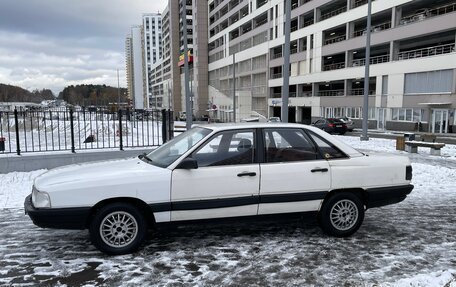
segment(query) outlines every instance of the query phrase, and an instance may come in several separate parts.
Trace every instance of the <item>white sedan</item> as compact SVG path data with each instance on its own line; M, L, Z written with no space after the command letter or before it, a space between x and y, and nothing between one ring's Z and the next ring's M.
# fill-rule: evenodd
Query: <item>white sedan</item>
M308 213L316 215L324 232L337 237L348 236L356 232L362 223L366 209L399 202L405 199L414 187L410 183L413 171L407 157L386 155L367 155L359 152L319 129L307 125L279 123L248 123L244 124L199 125L173 139L150 153L135 158L73 165L54 169L36 178L31 195L25 199L25 210L36 225L50 228L89 229L92 242L100 250L109 254L123 254L135 251L144 241L147 230L170 224L180 224L197 220L217 220L271 217L271 215L300 216Z

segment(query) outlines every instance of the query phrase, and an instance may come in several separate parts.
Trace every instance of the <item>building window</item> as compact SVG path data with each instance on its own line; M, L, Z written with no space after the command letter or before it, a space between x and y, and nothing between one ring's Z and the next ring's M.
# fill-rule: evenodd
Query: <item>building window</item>
M453 90L453 70L439 70L437 71L423 72L417 73L413 73L405 74L404 95L421 94L428 94L451 93Z
M382 75L382 95L387 95L388 93L388 75L384 75L383 77Z
M391 109L392 113L392 118L391 116L392 121L415 122L422 122L424 115L424 110L420 109L406 108L393 108Z

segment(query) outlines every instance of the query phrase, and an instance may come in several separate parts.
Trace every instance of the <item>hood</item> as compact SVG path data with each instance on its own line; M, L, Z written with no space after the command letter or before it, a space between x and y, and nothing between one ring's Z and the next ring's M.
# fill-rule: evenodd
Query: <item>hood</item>
M123 159L95 162L70 165L53 169L43 174L36 178L34 184L37 189L41 191L52 192L63 188L68 189L81 189L90 187L94 187L98 185L108 185L113 186L131 183L135 179L136 183L139 178L143 178L147 174L148 178L155 172L159 173L165 169L157 167L144 162L136 158L130 158L128 159Z

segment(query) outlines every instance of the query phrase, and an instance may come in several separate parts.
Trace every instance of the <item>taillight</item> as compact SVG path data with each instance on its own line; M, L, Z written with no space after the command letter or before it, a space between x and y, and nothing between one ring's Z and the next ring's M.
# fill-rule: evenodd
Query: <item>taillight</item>
M329 124L329 127L335 127L335 124Z
M406 166L406 180L412 180L412 166Z

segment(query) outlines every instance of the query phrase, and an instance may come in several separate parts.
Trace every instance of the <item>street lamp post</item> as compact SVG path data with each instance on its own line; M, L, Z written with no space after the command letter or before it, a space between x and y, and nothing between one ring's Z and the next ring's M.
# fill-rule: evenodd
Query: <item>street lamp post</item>
M370 55L370 47L371 25L371 0L368 0L368 13L367 17L366 38L365 66L364 88L363 109L362 132L360 140L363 141L369 141L368 132L368 114L369 92L369 77Z
M283 55L284 59L284 64L282 70L283 70L282 74L283 78L282 96L281 119L284 122L288 122L289 114L288 115L289 92L289 77L290 55L290 41L291 25L290 21L291 15L291 0L285 0L285 18L284 25L285 39Z

